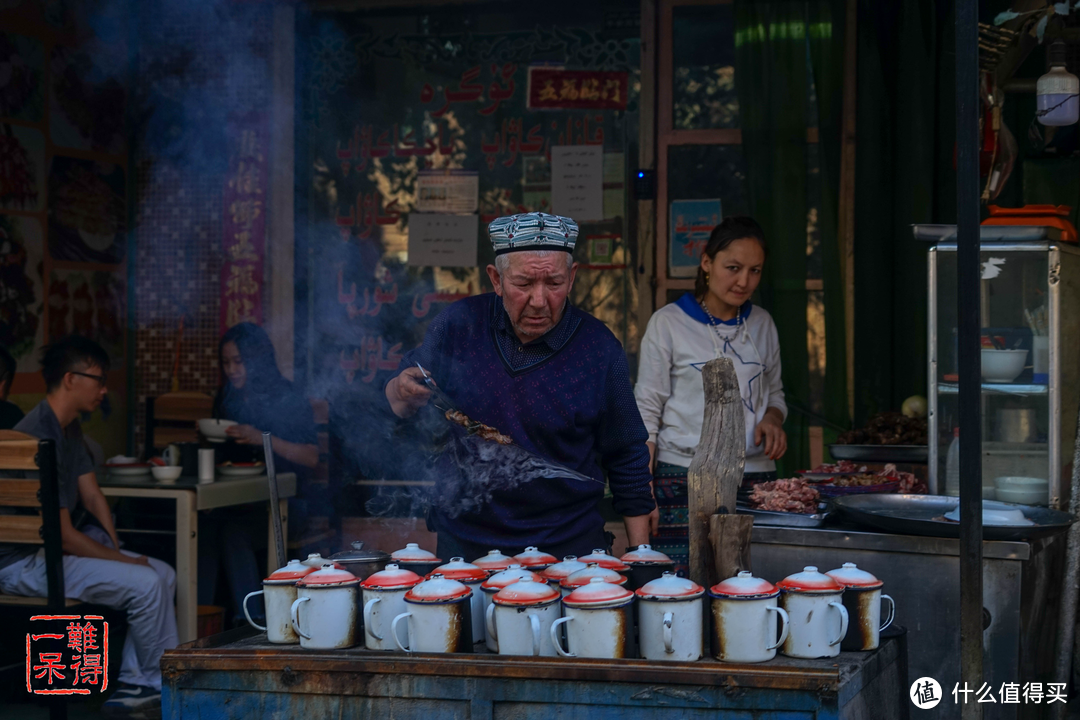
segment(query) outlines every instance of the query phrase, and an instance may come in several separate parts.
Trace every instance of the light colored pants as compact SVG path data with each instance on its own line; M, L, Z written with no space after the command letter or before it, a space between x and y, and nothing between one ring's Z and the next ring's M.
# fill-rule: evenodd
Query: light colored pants
M149 557L150 567L113 561L64 555L65 596L127 612L128 629L123 648L119 681L161 689L160 661L164 650L177 647L178 639L174 601L176 582L175 571L163 561ZM0 590L8 594L36 597L47 597L44 550L40 549L37 554L0 569ZM86 529L85 534L111 549L111 539L99 528L92 526ZM136 558L137 553L121 550L123 554Z

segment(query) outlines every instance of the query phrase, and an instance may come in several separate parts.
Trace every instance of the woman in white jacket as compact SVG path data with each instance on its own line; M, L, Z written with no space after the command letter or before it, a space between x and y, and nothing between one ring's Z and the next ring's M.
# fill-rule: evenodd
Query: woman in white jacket
M714 229L703 252L694 291L653 313L642 340L635 399L649 434L648 444L654 467L654 488L660 512L660 530L653 544L683 567L688 563L687 526L687 471L700 439L704 409L702 369L707 361L719 357L732 358L740 386L746 429L746 456L743 487L776 478L775 461L787 451L787 438L782 426L787 413L781 378L780 352L776 327L769 313L749 300L759 283L766 254L764 232L750 217L729 217Z

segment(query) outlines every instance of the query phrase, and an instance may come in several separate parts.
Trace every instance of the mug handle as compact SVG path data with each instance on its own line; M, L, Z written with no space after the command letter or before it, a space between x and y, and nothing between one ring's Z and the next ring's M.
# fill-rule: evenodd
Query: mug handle
M540 656L540 625L539 618L534 614L529 614L528 616L530 621L531 631L531 638L532 656Z
M264 594L264 590L258 590L250 593L246 595L242 603L244 613L249 623L255 628L261 631L267 631L267 628L256 623L252 619L247 606L248 600L254 596Z
M837 645L846 635L848 627L849 617L846 608L839 602L829 602L829 606L835 608L839 611L841 618L841 627L838 636L833 640L829 642L829 646Z
M298 635L305 639L311 639L311 636L305 633L300 629L299 610L300 604L306 602L311 598L305 597L300 597L291 605L290 614L293 628Z
M497 642L497 634L494 619L495 603L490 603L487 608L486 612L485 621L488 634L489 637Z
M365 630L372 638L379 641L383 641L383 637L374 631L371 619L371 613L375 604L380 602L382 598L376 597L370 600L365 604L363 612L363 622Z
M781 621L781 628L779 637L775 643L767 647L766 650L774 650L784 643L788 636L789 630L789 616L783 608L770 606L765 609L779 614Z
M561 645L558 631L560 625L571 621L573 617L563 617L554 621L550 629L550 636L556 651L560 656L570 658L578 656L565 650Z
M395 617L391 623L391 634L396 644L401 651L406 652L411 652L411 650L403 645L400 640L397 628L399 621L412 616L412 612L406 612ZM407 625L406 629L408 634L410 625ZM410 635L410 647L411 645L411 633Z
M673 641L672 625L673 623L673 612L665 612L663 618L663 638L666 654L674 654Z
M879 631L886 629L892 624L895 614L895 601L890 596L882 594L881 598L883 601L888 600L889 612L886 621L880 626Z

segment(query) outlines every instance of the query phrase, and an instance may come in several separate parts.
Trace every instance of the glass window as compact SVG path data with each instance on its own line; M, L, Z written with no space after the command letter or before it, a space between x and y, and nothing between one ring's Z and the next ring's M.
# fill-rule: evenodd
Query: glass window
M673 128L678 129L739 128L739 110L734 81L734 21L732 4L707 6L680 6L673 8Z

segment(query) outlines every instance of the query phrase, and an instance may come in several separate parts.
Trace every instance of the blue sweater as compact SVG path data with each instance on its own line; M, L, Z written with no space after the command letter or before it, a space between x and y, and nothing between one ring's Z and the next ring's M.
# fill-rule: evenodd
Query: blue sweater
M655 506L649 486L647 435L633 397L625 355L617 338L599 321L569 304L560 323L543 337L526 345L515 342L500 298L491 293L458 301L444 310L430 325L422 345L404 356L399 370L421 363L461 412L511 437L516 445L592 478L598 482L559 478L534 480L498 490L477 510L453 516L437 508L436 523L459 539L492 547L557 546L600 528L604 521L595 506L604 494L603 480L606 471L616 511L625 516L647 515Z

